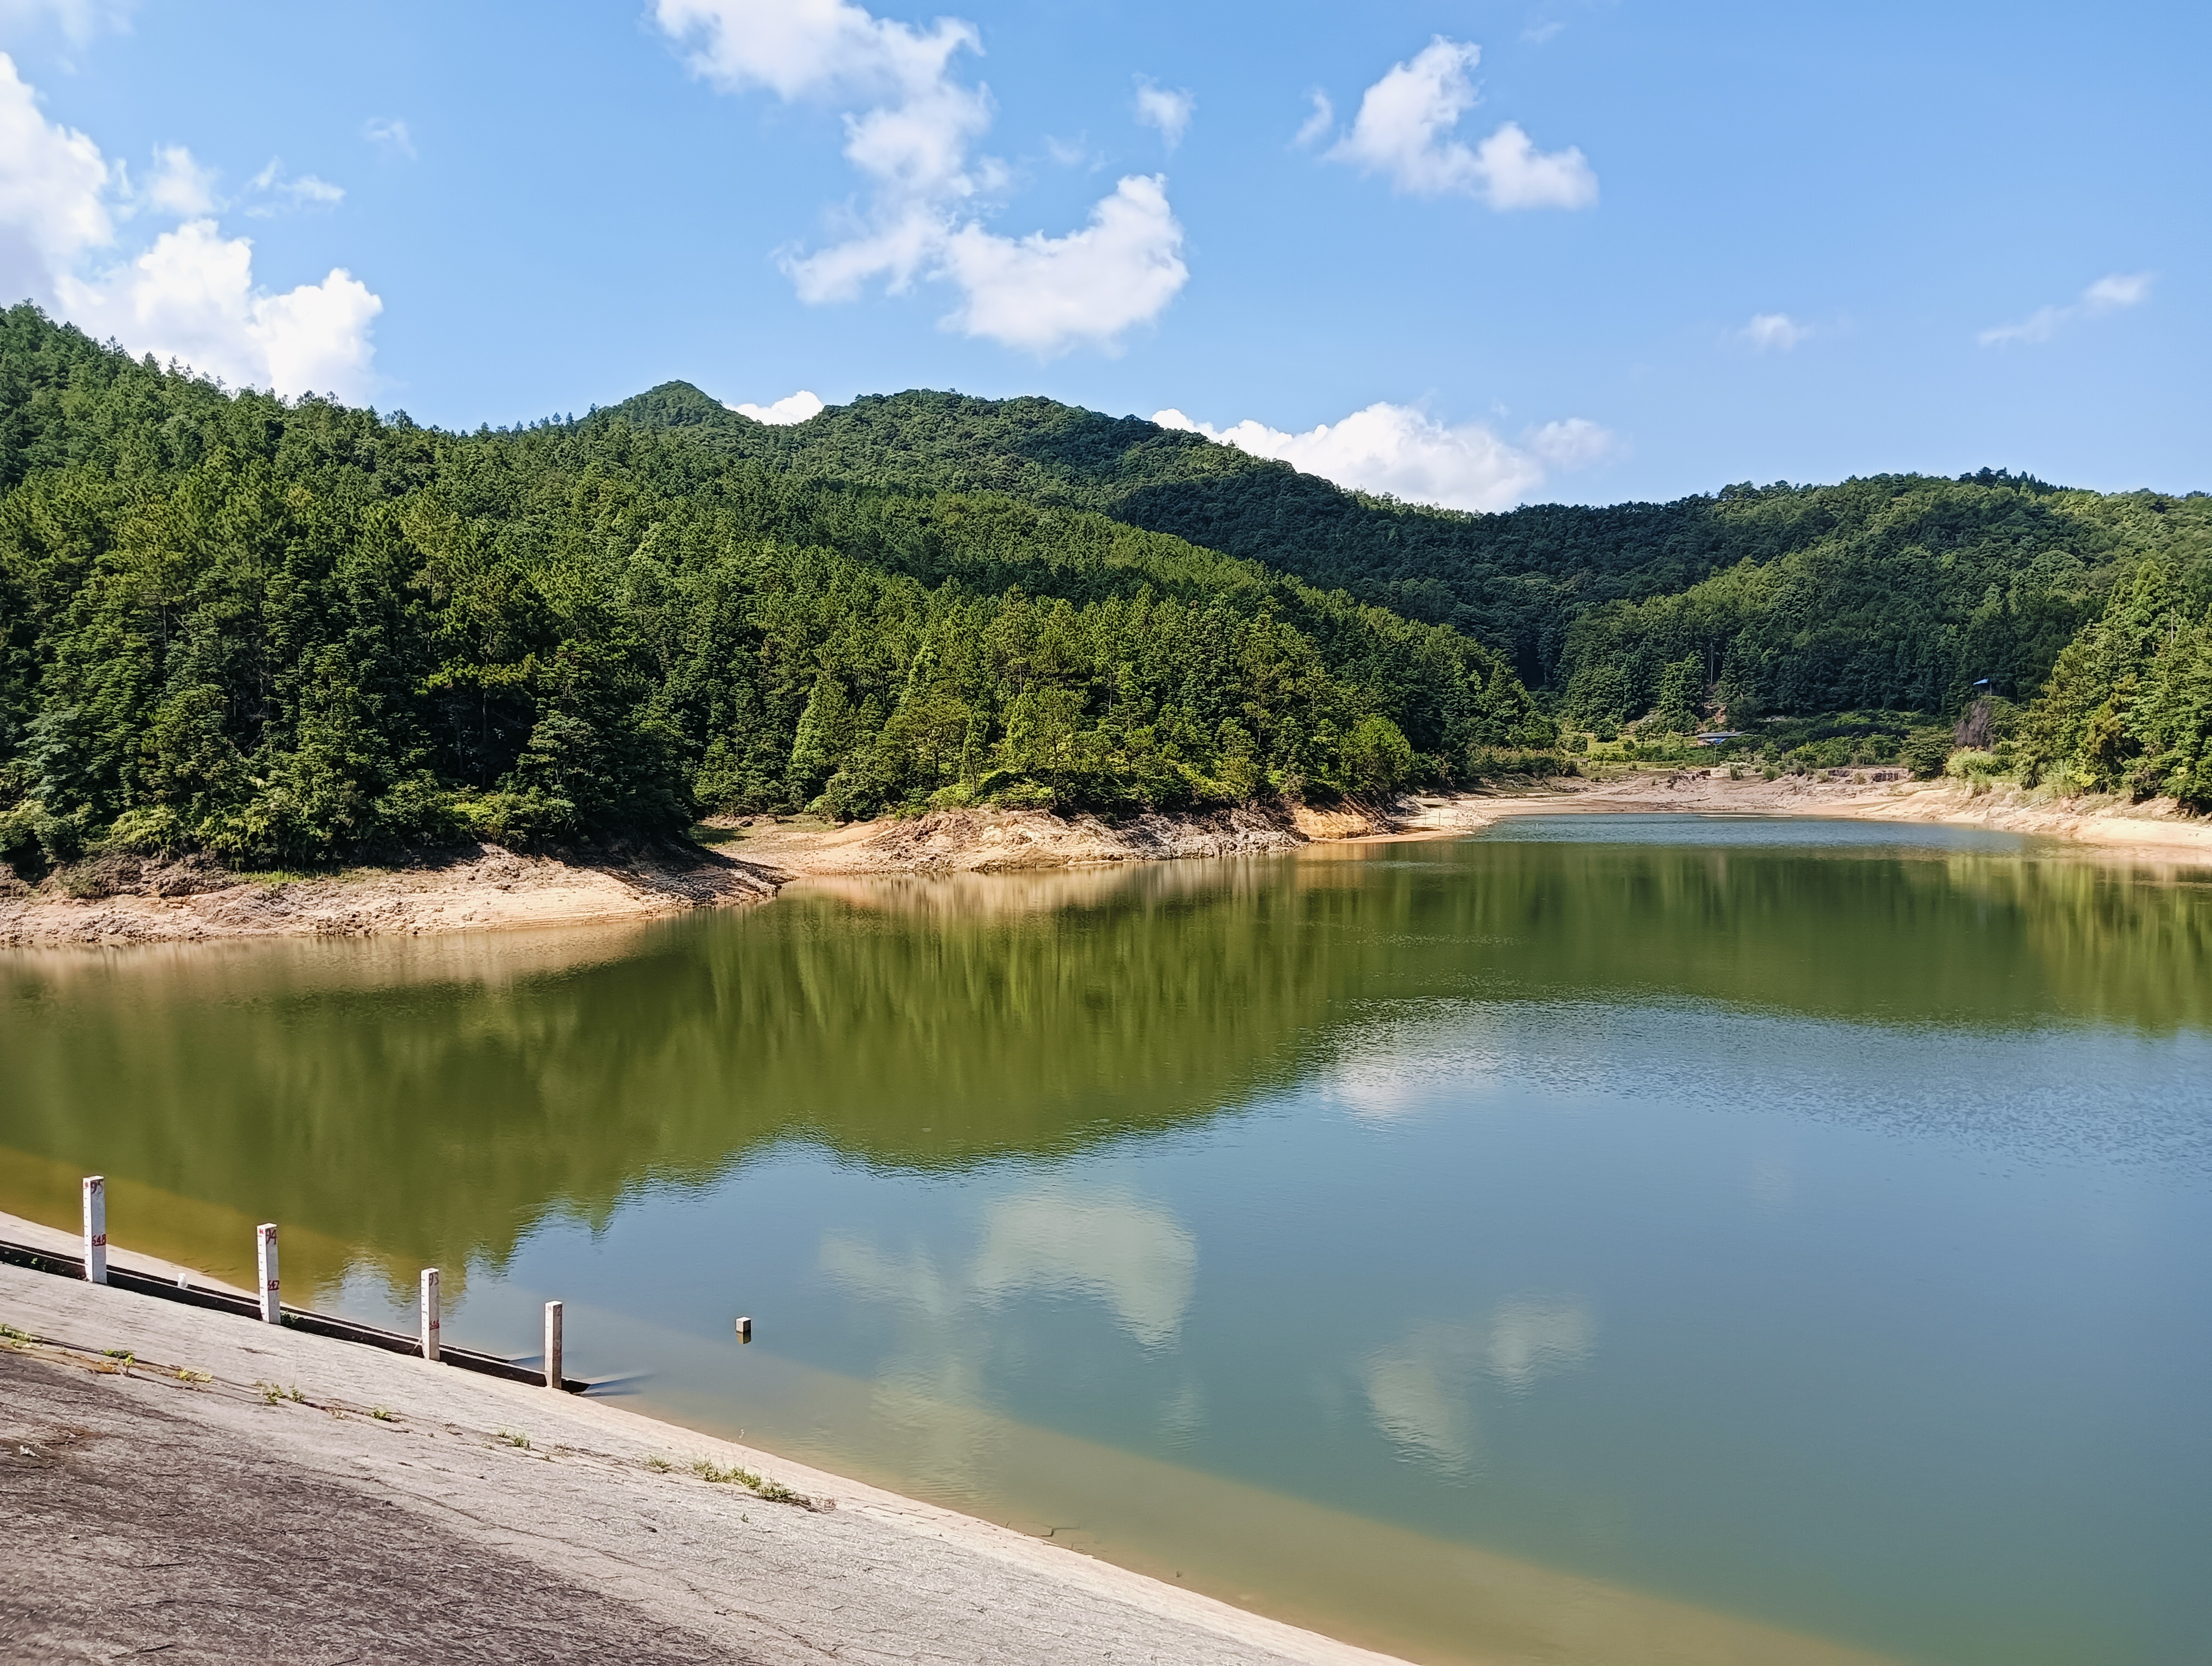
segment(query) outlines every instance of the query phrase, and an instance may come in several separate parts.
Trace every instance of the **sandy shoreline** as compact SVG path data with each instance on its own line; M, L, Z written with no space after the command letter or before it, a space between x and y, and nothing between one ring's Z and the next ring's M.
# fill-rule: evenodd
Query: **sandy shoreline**
M1730 776L1727 770L1684 769L1556 781L1534 792L1408 796L1384 807L1241 806L1196 816L1149 815L1119 823L1030 811L962 811L842 825L763 817L711 830L714 846L586 864L479 847L439 866L264 881L228 874L206 864L135 865L123 884L102 895L72 897L47 890L0 895L0 947L104 946L272 937L395 936L632 921L767 900L793 879L1006 874L1289 852L1314 843L1458 836L1518 815L1662 812L1836 818L1967 826L2071 841L2121 860L2167 866L2212 866L2212 820L2185 816L2169 802L2042 799L2018 789L1895 779L1895 771L1836 772L1837 778Z
M2212 819L2187 817L2168 800L2138 805L2118 799L2045 800L2019 789L1999 787L1978 790L1955 781L1882 780L1872 770L1834 781L1783 775L1771 782L1756 775L1732 779L1725 769L1646 772L1588 781L1563 781L1541 792L1514 795L1459 795L1420 799L1383 837L1447 837L1480 830L1510 817L1569 813L1691 813L1820 818L1971 827L2073 842L2113 857L2142 863L2212 866Z
M83 897L25 890L0 896L0 946L118 945L279 937L415 936L478 930L631 921L769 898L788 876L709 850L665 851L593 863L569 862L483 844L432 866L349 870L331 875L268 879L231 874L205 862L130 863L122 874L92 874Z

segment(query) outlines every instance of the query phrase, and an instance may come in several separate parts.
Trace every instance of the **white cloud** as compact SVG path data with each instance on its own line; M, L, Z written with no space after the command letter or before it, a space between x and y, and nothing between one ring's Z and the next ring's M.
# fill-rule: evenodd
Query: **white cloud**
M1187 130L1194 109L1194 98L1188 91L1160 88L1146 79L1140 79L1135 96L1136 117L1140 123L1158 129L1170 152L1177 146Z
M2074 308L2046 305L2016 324L1988 328L1979 332L1977 338L1979 344L1985 346L2021 343L2039 344L2049 341L2063 323L2073 315Z
M1547 423L1524 435L1517 446L1480 423L1447 426L1415 408L1386 403L1375 404L1336 423L1294 435L1249 420L1218 430L1171 409L1157 412L1152 420L1164 427L1194 431L1257 456L1279 459L1346 487L1418 502L1466 510L1495 511L1525 500L1542 486L1550 470L1570 471L1599 460L1616 448L1615 436L1597 424L1578 417Z
M53 273L68 270L89 251L108 245L114 235L107 192L119 181L92 139L80 132L48 123L38 106L35 91L19 78L12 58L0 52L0 292L9 305L24 297L51 299Z
M416 160L417 154L407 122L398 118L371 118L363 124L362 137L368 142L391 149L410 160Z
M1548 153L1539 152L1520 125L1509 120L1480 143L1475 153L1476 170L1468 188L1498 210L1550 207L1577 209L1595 202L1598 183L1578 148Z
M766 405L746 403L735 404L726 407L763 424L779 426L794 425L809 420L824 409L824 402L810 391L802 390Z
M1121 331L1155 318L1185 283L1181 228L1167 208L1164 180L1132 175L1095 207L1090 226L1061 237L1009 238L987 230L976 216L986 198L1009 178L1002 163L970 155L992 119L988 89L957 81L952 66L957 53L981 52L979 33L965 20L939 19L927 30L877 18L850 0L656 0L656 20L672 37L690 46L692 69L726 91L763 88L783 99L847 101L845 155L873 185L873 198L842 240L808 254L786 253L782 263L802 301L813 304L851 301L878 279L896 294L919 279L949 282L963 294L947 325L1048 356L1083 341L1110 349Z
M1745 342L1758 350L1789 350L1813 334L1810 326L1801 324L1782 313L1755 313L1737 334Z
M2073 303L2063 306L2045 306L2019 322L1984 330L1977 335L1982 346L2047 343L2062 327L2075 319L2097 317L2137 306L2149 298L2154 273L2111 273L2088 284Z
M1335 116L1333 103L1325 93L1318 89L1311 89L1309 94L1312 107L1310 114L1293 137L1292 145L1302 148L1311 145L1328 135L1334 128Z
M1184 284L1188 271L1179 255L1183 234L1167 202L1164 178L1131 176L1094 207L1089 227L1055 239L1036 233L1018 240L988 232L973 222L951 234L943 252L944 269L964 292L965 300L947 322L966 332L1047 356L1081 340L1110 350L1121 331L1156 317Z
M131 351L182 361L201 373L291 395L313 391L359 398L370 391L370 323L381 309L380 300L342 268L319 283L272 295L253 283L250 240L223 238L213 219L196 215L134 257L94 270L94 258L115 246L117 210L125 206L123 170L108 163L89 137L47 122L9 58L0 56L0 294L37 300L100 338L118 338ZM160 150L144 201L173 212L187 212L211 198L210 179L181 148Z
M698 42L690 59L693 70L727 92L765 88L787 101L838 98L863 103L863 112L845 116L848 158L884 185L909 196L954 198L974 194L977 182L965 172L966 152L990 123L990 100L985 88L963 87L951 76L951 60L960 50L981 50L975 27L962 19L939 19L927 33L905 23L878 19L849 0L657 0L656 16L663 29L678 40Z
M295 176L286 175L280 159L273 158L249 181L249 188L257 199L245 212L254 217L269 217L283 211L313 206L334 207L345 197L344 190L311 173Z
M948 59L959 49L980 50L980 39L972 23L941 18L927 34L905 23L878 20L849 0L657 0L656 18L664 30L679 41L704 35L690 60L695 70L729 91L765 87L787 100L839 92L872 98L893 91L911 94L942 84Z
M1456 44L1439 35L1410 62L1397 64L1364 93L1352 131L1330 152L1330 157L1389 173L1399 188L1423 195L1465 189L1477 163L1466 145L1449 137L1462 115L1477 100L1469 74L1480 58L1478 46Z
M214 189L216 173L200 165L183 146L157 146L155 151L155 167L139 195L150 208L183 219L206 215L217 207Z
M250 240L222 238L214 221L202 218L164 234L136 260L88 280L64 274L56 286L64 315L96 337L116 337L134 351L181 360L194 369L234 385L254 385L289 395L315 392L358 398L370 391L370 324L382 309L381 301L343 269L335 269L320 283L274 295L258 291L252 281Z
M1506 121L1474 149L1454 136L1460 118L1478 101L1470 73L1480 59L1480 47L1438 36L1411 61L1396 64L1365 92L1351 130L1325 157L1388 175L1397 189L1417 195L1467 194L1500 211L1539 207L1581 208L1596 201L1597 180L1579 149L1540 153L1518 124Z
M1603 460L1615 453L1619 442L1612 432L1586 418L1554 419L1524 434L1522 442L1528 451L1547 466L1563 471L1573 471Z
M130 0L0 0L0 30L11 39L50 24L74 46L83 46L101 32L126 29L132 6Z
M891 293L902 293L940 251L948 231L943 216L926 205L910 205L899 211L878 213L873 225L846 240L804 257L786 253L781 261L802 301L815 305L855 301L870 281L882 277Z
M1569 26L1569 14L1591 7L1608 3L1610 0L1542 0L1532 11L1519 37L1524 43L1541 46L1559 37Z
M1048 135L1043 141L1047 153L1056 165L1067 167L1082 167L1096 166L1099 159L1094 156L1085 136L1079 136L1075 140L1065 140Z
M2110 274L2092 283L2083 290L2079 305L2085 313L2093 315L2135 306L2148 299L2154 275L2148 272L2134 274Z

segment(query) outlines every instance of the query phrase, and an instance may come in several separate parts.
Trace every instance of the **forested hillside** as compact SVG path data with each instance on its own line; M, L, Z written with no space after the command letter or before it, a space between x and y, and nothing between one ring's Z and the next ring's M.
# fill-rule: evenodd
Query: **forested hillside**
M816 807L836 815L979 801L1133 810L1473 780L1553 745L1555 731L1499 656L1467 638L1097 514L994 496L781 473L679 428L640 426L622 416L458 436L324 402L231 393L100 347L24 306L0 319L0 843L17 865L68 858L89 847L204 848L240 862L313 862L415 848L469 834L536 846L677 833L700 811Z
M2137 799L2166 795L2197 810L2212 809L2212 612L2204 603L2202 566L2185 575L2176 563L2157 559L2142 563L2106 611L2060 654L2044 695L2024 714L2015 741L1999 740L1986 762L1990 773L2007 768L2030 783L2050 779L2100 792L2124 792ZM1980 758L1969 754L1953 760L1970 775L1982 767Z
M1557 720L1600 733L1786 721L1760 734L1893 757L1917 725L1921 767L1940 767L1954 724L1975 767L2040 780L2212 802L2212 498L2094 495L2004 476L1730 489L1675 503L1461 515L1363 498L1193 435L1031 399L994 404L932 392L860 400L792 429L766 429L676 383L580 421L454 435L325 402L236 393L129 358L24 307L0 314L0 856L33 867L92 848L203 848L239 863L328 862L482 836L538 847L676 834L700 812L813 808L838 818L972 802L1133 811L1451 784L1556 764Z
M992 489L1042 504L1077 506L1275 568L1417 618L1446 623L1504 652L1529 686L1561 693L1570 721L1592 726L1633 721L1657 706L1668 668L1691 662L1713 721L1869 708L1948 714L1985 679L2001 696L2024 701L2042 685L2062 648L2102 609L2118 573L2148 555L2169 563L2186 604L2201 612L2212 591L2212 497L2089 494L1990 471L1966 479L1881 476L1829 486L1736 486L1667 504L1528 508L1494 516L1434 510L1367 498L1193 435L1031 398L993 402L932 392L865 398L792 428L763 428L684 385L671 383L617 408L624 420L681 429L786 477L939 489Z

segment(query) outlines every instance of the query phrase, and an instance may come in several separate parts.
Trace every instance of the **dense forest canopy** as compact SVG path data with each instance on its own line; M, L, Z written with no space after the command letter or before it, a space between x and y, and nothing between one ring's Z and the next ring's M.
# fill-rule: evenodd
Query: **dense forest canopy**
M539 846L680 832L698 812L815 808L839 816L981 801L1126 811L1237 802L1266 793L1334 795L1476 778L1553 745L1556 732L1499 655L1464 636L1093 513L996 496L793 477L623 415L459 436L325 402L234 393L101 347L24 306L0 319L0 837L11 860L65 859L88 846L207 848L237 861L321 861L472 835Z
M24 306L0 314L0 854L21 867L105 848L200 848L240 863L330 861L476 836L542 847L678 833L700 812L811 809L840 817L986 802L1127 812L1461 783L1556 763L1559 719L1578 732L1825 722L1838 749L1936 735L1982 696L1959 740L2025 778L2212 800L2212 498L2070 492L2012 476L1873 477L1828 487L1738 487L1672 504L1459 514L1368 498L1193 435L1032 398L994 403L928 392L858 400L791 428L765 428L677 383L580 420L455 435L328 402L232 392L103 346Z
M938 490L989 489L1041 503L1083 508L1285 572L1412 617L1446 623L1504 653L1529 687L1571 695L1565 714L1581 724L1633 721L1657 704L1666 668L1693 657L1730 723L1858 708L1947 712L1986 679L2007 698L2032 696L2069 640L2103 607L2117 571L2152 550L2175 563L2200 611L2212 592L2212 497L2065 491L2026 477L1987 471L1961 480L1887 475L1826 486L1736 486L1670 503L1588 508L1547 505L1488 515L1427 508L1358 495L1194 435L1033 398L993 402L935 392L864 398L791 428L765 428L677 382L617 406L624 420L678 429L785 476Z
M2204 605L2203 567L2185 568L2168 558L2142 562L2106 611L2061 652L2043 695L2021 716L2015 736L2000 739L1987 755L1991 773L2007 766L2028 781L2052 778L2095 792L2121 792L2137 799L2169 795L2193 810L2212 809L2212 611ZM1971 754L1955 760L1973 774L1980 760Z

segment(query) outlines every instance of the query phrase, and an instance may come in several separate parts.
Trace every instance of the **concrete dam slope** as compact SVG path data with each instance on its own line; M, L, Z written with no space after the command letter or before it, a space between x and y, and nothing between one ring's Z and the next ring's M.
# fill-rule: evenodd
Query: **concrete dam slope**
M10 1505L0 1516L0 1662L103 1661L155 1651L163 1661L672 1663L1172 1662L1181 1666L1387 1666L1387 1657L1269 1620L1011 1531L595 1402L9 1265L0 1271L0 1460Z

